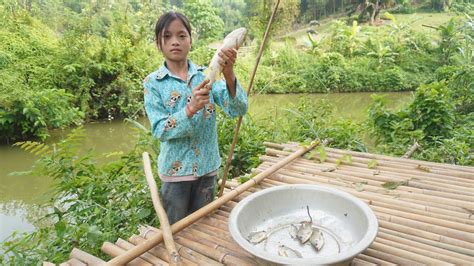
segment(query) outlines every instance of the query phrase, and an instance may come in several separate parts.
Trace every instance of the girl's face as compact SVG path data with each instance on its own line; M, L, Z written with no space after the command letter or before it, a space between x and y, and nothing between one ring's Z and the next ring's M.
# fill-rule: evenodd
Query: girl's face
M191 37L183 24L180 19L174 19L167 28L165 28L162 34L161 43L161 50L166 59L172 61L180 61L187 60L187 56L191 48Z

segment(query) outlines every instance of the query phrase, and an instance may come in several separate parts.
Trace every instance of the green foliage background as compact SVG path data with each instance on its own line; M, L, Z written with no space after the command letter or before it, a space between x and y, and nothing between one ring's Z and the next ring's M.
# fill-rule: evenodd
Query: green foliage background
M283 142L330 138L332 147L362 151L370 151L401 156L415 140L421 144L422 150L413 156L418 159L473 166L474 134L474 85L473 52L474 22L467 14L434 29L430 34L414 30L410 24L392 19L388 26L374 28L343 20L334 20L323 38L307 33L307 45L301 48L293 37L276 39L269 45L259 67L253 90L257 93L284 93L307 92L312 93L414 91L414 100L398 111L387 110L383 98L374 97L368 120L361 123L338 118L330 101L311 102L303 98L290 108L278 111L279 115L265 121L256 121L245 115L237 147L232 158L231 174L238 177L259 164L258 156L264 152L263 141ZM236 26L247 26L250 30L247 50L241 53L236 70L238 77L248 77L253 66L259 41L274 2L244 0L234 1L131 1L127 2L97 1L23 1L5 0L0 5L0 143L48 137L48 129L73 126L93 120L135 118L143 115L142 79L161 64L163 59L154 46L154 21L163 10L181 10L190 16L195 32L190 58L196 63L206 65L215 51L206 45L221 38ZM98 256L104 256L99 250L101 243L135 233L140 223L157 224L142 173L141 153L148 150L156 159L159 145L144 127L137 124L138 141L134 149L113 162L98 167L94 153L78 154L78 147L85 136L81 128L76 129L62 142L49 146L36 142L24 142L17 145L38 154L39 158L32 170L34 174L55 177L56 185L52 199L44 206L50 213L45 217L52 226L41 228L30 234L13 236L2 244L2 251L12 255L3 261L12 265L31 265L46 260L57 262L65 261L73 245ZM288 1L284 3L273 34L278 35L293 31L286 26L322 17L323 13L311 14L317 7L331 15L342 8L328 5L329 1ZM235 122L218 113L220 154L225 161L229 149ZM409 1L395 1L398 12L412 12L416 7ZM449 6L462 13L470 4L463 1L453 1ZM438 8L439 1L421 1L427 7ZM232 13L223 13L223 7L235 7ZM246 88L248 81L240 79Z

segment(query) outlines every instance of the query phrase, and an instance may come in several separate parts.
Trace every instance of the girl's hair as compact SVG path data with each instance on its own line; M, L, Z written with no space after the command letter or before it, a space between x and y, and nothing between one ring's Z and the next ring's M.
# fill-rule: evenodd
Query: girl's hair
M181 13L173 11L169 11L161 16L158 20L155 27L155 37L159 48L161 49L161 40L163 31L168 27L170 23L176 19L179 19L183 24L188 32L190 39L191 37L191 26L186 16Z

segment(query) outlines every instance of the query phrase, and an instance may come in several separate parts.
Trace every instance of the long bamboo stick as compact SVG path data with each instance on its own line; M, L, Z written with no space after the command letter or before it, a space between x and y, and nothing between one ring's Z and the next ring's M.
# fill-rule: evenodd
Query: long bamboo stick
M338 149L334 148L325 147L326 152L329 152L341 154L348 154L363 158L372 159L377 159L385 161L392 161L400 163L411 164L422 164L430 166L452 170L470 173L474 173L474 168L469 166L463 166L443 163L424 161L412 159L405 159L397 157L369 153ZM280 144L269 142L264 142L265 146L277 149L284 150L294 150L294 148L299 143L294 143Z
M423 234L419 234L420 230L415 229L411 230L407 227L394 224L386 224L382 227L379 227L379 231L387 233L401 238L405 241L410 241L410 243L419 243L417 245L423 245L428 246L434 248L438 248L438 250L443 250L447 254L453 257L468 261L471 260L474 255L474 252L460 247L444 243L436 240L430 239L430 237L423 237ZM470 256L469 253L473 255Z
M222 252L228 254L227 256L233 256L240 259L246 263L247 264L252 264L256 262L254 261L249 259L249 257L238 251L242 249L240 247L232 249L230 249L224 246L224 244L220 241L216 241L215 239L207 238L201 238L189 232L186 232L186 230L182 230L184 231L180 232L180 237L186 238L194 242L198 242L208 247Z
M176 243L175 244L183 260L183 264L188 266L205 265L209 265L220 266L223 265L195 251ZM149 252L165 261L169 261L169 255L167 250L162 245L158 245L149 250ZM132 235L129 239L130 242L137 245L147 240L140 236L136 235Z
M433 258L452 263L460 265L464 265L469 264L469 260L465 260L457 258L454 252L452 252L439 248L409 240L398 236L393 235L381 229L378 233L378 237L380 237L379 242L383 244L383 243L411 251L421 254L428 255ZM392 241L389 243L384 241L386 240Z
M313 177L308 178L308 175L297 174L284 170L280 170L280 172L270 177L270 179L282 181L294 184L302 183L307 184L320 184L332 186L336 188L345 190L359 197L371 199L384 201L385 200L397 200L392 202L399 204L405 204L409 206L419 206L426 211L438 213L466 219L471 219L471 216L461 209L457 208L454 210L445 206L431 206L434 204L420 201L412 203L393 196L388 194L382 194L371 191L367 191L364 186L359 190L364 193L357 192L353 186L349 186L341 181L337 180Z
M182 265L182 260L177 250L173 239L167 214L163 207L157 190L157 186L153 176L149 155L146 151L142 155L144 168L146 179L150 189L153 205L156 212L159 218L161 227L163 231L164 242L167 249L169 253L170 261L169 260L170 265Z
M196 241L195 239L191 239L183 235L183 232L181 232L177 235L175 235L176 242L182 245L190 248L221 263L227 264L242 265L247 265L252 264L247 261L227 251L223 251L222 249L217 249L213 246L208 246L205 241ZM152 237L160 232L162 230L154 231L156 230L146 231L146 234L141 233L142 236L148 239L148 238Z
M356 258L354 258L351 262L350 266L376 266L377 264L369 262Z
M107 254L111 256L116 256L126 251L126 250L123 249L112 243L108 242L104 242L101 248L102 251ZM146 261L139 256L143 255L141 253L140 255L136 257L126 265L135 266L151 266L152 264Z
M446 181L446 175L441 178L424 175L413 171L409 174L400 173L400 171L396 169L385 170L378 166L376 170L372 169L368 169L367 165L357 166L354 162L350 165L339 165L336 169L335 160L327 159L326 163L320 164L301 158L294 163L295 166L299 165L300 166L308 167L318 172L324 172L324 170L332 167L335 172L343 172L347 171L354 172L361 175L370 176L369 178L376 180L397 181L406 181L407 184L425 187L433 190L437 190L455 193L463 192L467 195L474 196L474 182L469 180L459 181ZM261 161L268 161L273 162L278 160L278 157L263 155L259 157ZM377 176L373 173L377 171ZM329 163L333 161L334 164ZM288 154L285 151L284 154Z
M188 226L199 219L223 205L247 189L257 184L263 179L277 171L282 167L319 145L319 140L309 145L309 147L303 147L298 150L297 151L251 179L236 188L230 193L226 194L183 219L177 222L171 226L172 233L176 233ZM163 235L159 233L149 239L141 245L135 247L121 254L106 263L110 265L120 265L125 264L150 249L155 245L159 244L163 239Z
M474 179L474 168L472 167L455 165L450 165L438 163L413 160L400 160L399 158L373 154L366 154L352 151L327 148L326 146L325 150L328 157L334 157L339 158L344 154L352 155L354 160L364 160L364 164L371 160L376 159L379 165L386 165L394 167L399 166L399 169L418 169L419 165L429 168L430 172L425 174L436 174L441 177L444 175L457 176L456 179L462 178L466 180L470 180ZM290 145L286 144L282 145L277 144L265 145L274 149L280 149L286 151L293 151L295 145Z
M394 223L383 220L379 220L379 224L381 228L384 228L399 232L409 236L414 236L419 241L425 241L422 243L427 243L432 244L439 247L447 249L454 252L471 256L474 256L474 252L471 247L466 247L458 240L420 229L412 228L408 226ZM434 243L441 243L438 245Z
M370 247L364 251L363 254L367 255L367 256L376 258L381 259L388 262L400 265L426 265L419 262L399 256L395 256L391 253L390 252L377 250L373 248Z
M388 266L395 266L396 264L386 261L385 261L381 259L369 256L366 255L362 253L360 253L356 258L362 259L365 261L371 262L377 264L375 265Z
M266 28L259 50L253 70L251 76L249 84L247 91L247 95L250 95L257 69L267 41L269 35L270 29L279 6L280 0L277 0L274 8ZM224 169L222 181L218 194L218 198L222 196L223 191L232 159L234 150L238 139L238 136L242 122L242 115L238 119L234 133L233 140L229 152Z
M403 177L406 179L412 179L421 182L425 182L436 181L436 184L445 183L454 189L465 189L471 192L471 195L474 195L474 183L471 179L457 178L449 174L450 179L446 179L447 174L440 175L438 174L433 174L414 168L404 168L400 165L395 165L388 167L383 166L383 164L379 164L376 168L379 172L389 176ZM363 163L357 161L359 159L353 156L351 165L347 165L343 164L338 167L338 169L342 169L346 167L353 171L359 171L363 173L369 173L375 171L368 168L368 161ZM331 158L329 155L325 160L324 164L315 163L314 161L301 158L297 163L308 164L314 168L318 168L319 169L324 167L333 166L339 158ZM289 154L289 152L270 149L267 149L267 156L261 156L261 158L271 159L276 160L275 156Z
M148 252L144 253L139 257L146 261L152 264L153 265L168 265L168 262L165 261L157 257ZM115 245L125 250L128 250L136 245L132 245L134 244L128 242L123 239L120 238L116 241Z
M362 184L360 189L364 191L369 192L387 197L396 198L403 201L409 201L416 202L423 205L429 206L433 206L432 210L448 210L451 214L461 217L470 219L472 218L469 212L465 208L454 206L456 203L448 202L448 198L444 203L441 198L434 198L434 200L428 200L424 199L416 201L417 195L413 195L405 193L398 192L394 192L387 190L383 188L376 188L372 186ZM321 178L320 177L306 174L299 174L294 171L290 172L286 169L282 169L275 177L279 177L279 175L286 175L286 177L290 179L297 178L297 180L293 180L290 182L296 183L299 181L303 182L303 179L305 183L320 182L327 183L343 187L347 187L354 188L358 183L345 182L341 179ZM264 171L265 167L263 165L256 171ZM469 202L464 202L464 206L469 206ZM277 178L270 178L273 179L280 180ZM289 182L286 179L285 182ZM448 205L446 203L452 203ZM456 212L460 214L457 215Z
M400 159L395 157L391 157L382 155L375 155L371 154L365 155L362 153L351 151L347 151L347 153L353 155L365 158L380 160L385 160L390 161L410 164L415 166L420 165L434 168L432 173L444 175L450 173L455 176L464 178L469 179L473 179L474 177L473 175L474 171L472 167L439 163L409 159ZM343 153L335 149L327 148L328 151L336 152Z
M70 259L74 258L84 262L88 265L95 266L99 266L104 264L106 262L101 259L96 257L81 250L77 248L73 248L73 249L70 254Z
M392 256L396 256L400 257L426 264L438 265L442 264L446 264L447 263L436 259L435 259L419 254L410 251L387 245L381 244L379 241L378 236L373 243L372 242L371 248L385 252L391 254Z
M77 259L73 258L71 259L70 259L64 263L62 263L58 266L87 266L87 264ZM49 266L53 266L56 264L52 264ZM45 266L44 263L43 266Z
M329 172L329 174L324 172L318 173L312 172L311 170L296 166L291 165L284 168L285 169L291 169L296 171L300 171L310 173L321 176L334 177L348 180L356 183L359 182L368 182L367 186L367 190L371 188L370 184L374 184L379 185L378 187L374 186L373 191L378 190L383 191L388 194L402 198L416 199L426 201L432 203L442 203L442 204L454 207L468 209L473 207L471 201L467 201L448 198L444 198L436 196L422 194L420 193L412 193L409 191L403 191L407 188L400 189L405 186L400 186L395 190L388 190L381 187L383 183L375 181L372 181L348 175L341 174L334 172ZM308 175L308 179L313 178L313 176ZM277 162L279 160L273 160L273 162ZM462 210L463 213L466 210Z

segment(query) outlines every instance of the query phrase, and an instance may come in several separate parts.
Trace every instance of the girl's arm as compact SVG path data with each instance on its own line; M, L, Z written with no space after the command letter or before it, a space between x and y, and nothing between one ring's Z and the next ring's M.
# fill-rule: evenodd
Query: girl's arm
M235 94L233 97L231 94L231 90L223 80L219 80L214 83L212 91L212 95L216 104L220 106L226 114L233 118L235 117L242 116L247 112L248 106L248 101L246 93L241 86L238 80L234 78L234 83L233 85Z
M189 118L184 107L180 110L172 114L166 109L165 105L157 91L150 82L144 82L144 98L145 110L149 119L153 136L157 137L161 141L167 141L173 139L191 136L195 127L195 119Z

